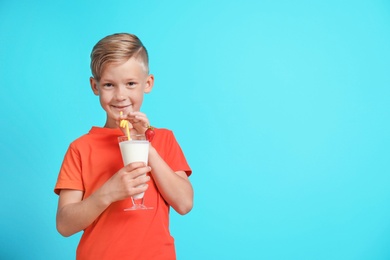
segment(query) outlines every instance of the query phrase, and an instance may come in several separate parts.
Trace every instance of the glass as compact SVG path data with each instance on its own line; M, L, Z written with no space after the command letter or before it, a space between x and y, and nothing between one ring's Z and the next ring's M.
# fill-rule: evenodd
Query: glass
M124 165L128 165L129 163L136 162L143 162L146 164L148 163L149 143L148 139L146 141L145 135L140 134L136 135L131 135L131 140L128 140L128 136L122 136L118 137L119 144L122 157ZM133 205L132 207L124 209L125 211L134 210L140 210L153 209L152 207L148 207L144 205L144 191L131 197Z

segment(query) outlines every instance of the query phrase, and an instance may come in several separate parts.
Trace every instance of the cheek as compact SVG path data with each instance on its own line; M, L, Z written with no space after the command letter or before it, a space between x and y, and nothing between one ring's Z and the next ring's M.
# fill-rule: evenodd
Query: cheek
M102 106L107 105L111 100L111 99L108 95L104 95L100 94L99 96L100 102Z
M132 102L135 110L138 111L139 111L140 108L142 104L143 100L143 93L137 93L137 94L132 96Z
M131 97L132 100L133 98L133 101L139 103L143 101L143 92L137 91L137 92L132 94Z

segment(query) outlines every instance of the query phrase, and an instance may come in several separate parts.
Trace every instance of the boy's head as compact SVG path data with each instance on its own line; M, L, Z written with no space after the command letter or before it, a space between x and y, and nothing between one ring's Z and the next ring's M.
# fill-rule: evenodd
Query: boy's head
M107 65L113 63L121 63L133 58L137 59L140 63L144 67L145 73L149 74L149 65L148 54L146 49L138 37L132 34L124 33L118 33L107 36L99 41L94 47L91 53L91 63L90 65L93 76L95 80L100 81L102 73Z
M140 111L143 99L145 93L150 93L154 83L154 76L148 72L148 55L145 48L139 39L135 35L124 33L120 33L107 36L98 42L94 47L91 54L91 68L93 77L90 77L90 83L93 93L98 96L102 107L107 112L107 121L105 126L111 128L117 128L116 122L121 112L125 115L129 115L130 112Z

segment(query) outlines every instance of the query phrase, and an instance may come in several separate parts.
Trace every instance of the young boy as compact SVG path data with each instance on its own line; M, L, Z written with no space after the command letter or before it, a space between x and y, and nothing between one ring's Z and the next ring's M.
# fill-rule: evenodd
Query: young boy
M149 71L147 50L135 35L123 33L110 35L99 41L94 47L91 54L91 68L93 76L89 79L93 93L99 97L100 103L107 115L105 127L92 127L88 134L82 136L70 144L61 167L54 192L59 195L56 223L58 232L65 236L70 236L84 229L76 254L78 259L175 259L174 240L169 231L169 206L173 207L178 213L184 215L193 208L193 189L188 177L192 172L171 130L154 128L155 135L150 145L148 166L141 162L136 162L124 166L122 160L117 137L125 135L119 126L121 120L127 120L132 133L144 134L150 124L146 115L140 111L144 95L152 90L154 77ZM133 205L130 197L145 191L145 205L154 208L146 210L123 211Z

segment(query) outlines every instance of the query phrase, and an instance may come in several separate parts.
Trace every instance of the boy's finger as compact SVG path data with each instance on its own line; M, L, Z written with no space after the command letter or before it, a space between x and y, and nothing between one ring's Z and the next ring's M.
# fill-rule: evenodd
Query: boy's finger
M125 166L125 167L127 170L131 170L142 167L144 167L147 165L143 162L135 162L131 163Z
M129 164L125 167L125 171L128 173L130 173L130 172L136 176L138 176L146 173L151 171L151 167L146 165L142 162L137 162Z

